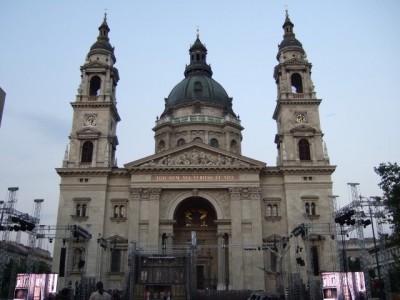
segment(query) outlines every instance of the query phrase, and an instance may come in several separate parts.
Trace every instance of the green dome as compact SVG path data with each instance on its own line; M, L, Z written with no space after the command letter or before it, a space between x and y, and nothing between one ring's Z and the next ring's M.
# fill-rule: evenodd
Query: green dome
M302 45L300 41L298 41L294 36L286 38L278 45L279 50L281 50L284 48L290 48L294 47L295 48L299 48L297 49L303 51Z
M223 109L224 113L228 113L235 115L232 109L232 98L230 98L224 88L216 81L212 77L213 72L212 72L211 67L206 61L207 53L207 49L204 44L200 41L198 32L197 37L194 43L189 49L190 61L189 65L186 66L184 74L185 78L173 88L169 95L165 100L165 109L162 116L172 109L198 102L208 105L212 105Z
M99 49L108 51L112 53L114 53L114 49L108 41L104 40L98 40L91 46L90 51L97 50Z
M174 87L166 100L165 109L167 109L195 102L202 102L205 104L209 104L219 106L232 112L232 98L230 98L224 88L215 80L203 73L197 74L194 73L188 76Z

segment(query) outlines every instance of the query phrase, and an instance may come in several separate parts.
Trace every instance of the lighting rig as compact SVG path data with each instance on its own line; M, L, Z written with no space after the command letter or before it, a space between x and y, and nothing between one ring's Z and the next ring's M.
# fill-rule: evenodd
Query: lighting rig
M40 225L43 229L35 235L37 239L42 239L47 238L51 244L54 239L60 239L67 240L73 237L76 241L83 240L88 240L92 238L92 236L87 230L82 227L78 225L63 225L59 226L49 225Z

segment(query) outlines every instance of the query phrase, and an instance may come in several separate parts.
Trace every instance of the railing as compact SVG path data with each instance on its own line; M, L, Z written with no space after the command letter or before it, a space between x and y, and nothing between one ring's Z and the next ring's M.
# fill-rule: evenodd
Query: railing
M293 93L292 96L294 98L304 98L305 94L303 93Z
M198 122L207 123L222 124L226 122L230 122L235 124L240 125L241 121L237 118L228 116L223 117L219 117L204 115L192 115L188 116L175 118L168 116L163 118L156 121L156 126L166 123L176 124L193 123Z
M92 96L84 95L78 95L77 101L80 102L102 102L109 101L116 102L116 100L114 96L112 95L96 95Z

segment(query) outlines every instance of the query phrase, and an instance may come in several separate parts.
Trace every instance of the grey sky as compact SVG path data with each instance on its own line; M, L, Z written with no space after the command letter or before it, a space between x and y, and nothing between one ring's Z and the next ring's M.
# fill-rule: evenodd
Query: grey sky
M335 195L339 195L341 205L350 202L347 182L359 182L361 195L373 196L382 194L377 186L379 179L372 168L382 162L399 162L400 99L397 91L399 87L400 19L400 1L343 0L335 1L262 0L245 1L205 0L200 2L172 0L97 1L25 1L3 0L0 5L0 86L7 94L0 134L0 199L6 200L8 186L19 186L17 210L32 213L33 199L44 198L41 224L55 225L57 212L59 181L55 168L61 165L71 128L72 109L69 103L74 101L80 81L80 68L91 45L95 42L105 9L107 7L110 42L114 47L121 79L117 88L118 109L122 119L117 129L120 144L117 150L118 166L154 153L153 128L156 116L163 112L164 98L183 77L184 66L189 62L188 49L195 39L197 25L200 29L200 38L208 47L208 60L214 72L213 78L219 82L233 99L233 109L240 117L244 127L242 149L243 155L275 165L277 152L274 140L276 125L272 117L276 101L276 88L272 75L276 63L277 45L282 41L285 6L287 4L297 38L301 41L313 68L312 76L318 97L322 99L320 108L321 124L331 161L338 168L333 176Z

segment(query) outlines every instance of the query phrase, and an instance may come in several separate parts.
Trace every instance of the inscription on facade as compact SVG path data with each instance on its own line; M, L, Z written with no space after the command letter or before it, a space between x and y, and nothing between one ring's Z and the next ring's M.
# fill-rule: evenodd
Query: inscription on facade
M239 175L152 175L151 180L154 181L235 181L239 179Z

